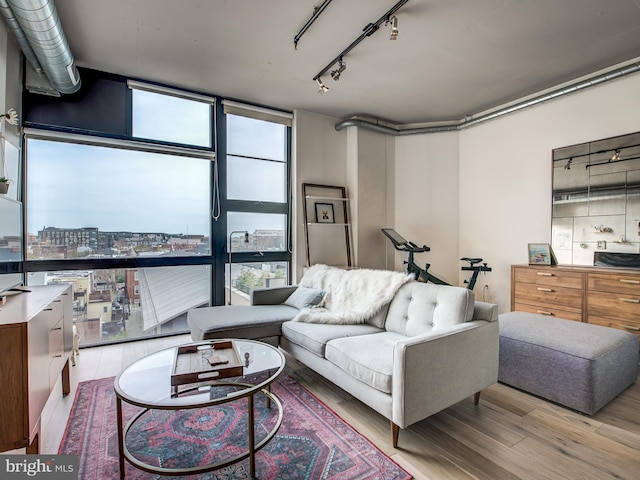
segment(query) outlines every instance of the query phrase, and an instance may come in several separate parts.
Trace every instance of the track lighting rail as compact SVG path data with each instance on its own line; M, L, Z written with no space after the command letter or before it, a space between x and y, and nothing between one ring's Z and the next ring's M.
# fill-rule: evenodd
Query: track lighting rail
M613 151L614 152L618 151L618 155L621 150L629 149L633 148L640 147L640 144L635 144L629 145L620 146L616 148L611 148L580 154L572 155L564 157L554 158L554 161L562 161L566 159L574 159L582 157L588 157L588 156L601 154Z
M606 161L590 164L586 164L585 167L587 169L591 167L608 164L617 163L627 161L640 159L640 156L634 156L636 157L632 157L621 159L619 158L614 160L613 158Z
M301 29L294 37L294 47L297 51L297 46L300 39L308 29L322 13L326 7L330 4L332 0L325 0L320 6L315 8L313 13L311 17Z
M410 0L400 0L388 11L384 14L374 23L370 23L364 27L362 34L356 39L321 70L318 74L313 77L313 81L322 84L320 77L328 72L331 68L331 67L337 63L342 62L344 56L347 54L361 42L366 38L376 32L382 24L390 22L394 14L405 4ZM396 24L396 30L397 28L397 22Z

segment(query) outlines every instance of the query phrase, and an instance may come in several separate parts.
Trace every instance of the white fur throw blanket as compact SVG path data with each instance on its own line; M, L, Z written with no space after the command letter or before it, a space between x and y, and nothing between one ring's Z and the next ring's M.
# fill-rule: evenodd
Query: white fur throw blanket
M382 270L364 269L346 270L325 265L320 264L311 266L298 284L302 286L324 290L326 295L321 305L311 308L302 310L293 320L314 323L349 324L361 324L374 316L387 304L391 301L399 288L408 281L413 280L413 276L399 272Z

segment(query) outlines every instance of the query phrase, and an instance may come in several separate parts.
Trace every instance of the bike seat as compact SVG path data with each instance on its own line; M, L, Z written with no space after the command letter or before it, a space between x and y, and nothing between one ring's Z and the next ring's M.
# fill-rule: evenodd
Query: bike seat
M482 262L484 260L481 258L474 258L462 257L460 260L469 262L472 265Z

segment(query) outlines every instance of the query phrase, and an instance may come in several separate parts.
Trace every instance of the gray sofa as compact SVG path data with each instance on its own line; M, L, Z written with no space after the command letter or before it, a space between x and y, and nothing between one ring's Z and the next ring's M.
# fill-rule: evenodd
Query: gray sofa
M404 428L473 395L477 404L481 390L495 383L498 375L498 313L496 305L474 301L474 293L465 288L428 284L412 281L400 287L391 301L378 314L361 324L342 325L294 321L298 309L282 304L296 287L283 287L253 291L252 306L213 307L189 311L188 319L194 340L228 337L262 339L273 343L280 339L279 345L294 358L311 368L390 420L393 446L397 446L399 429Z

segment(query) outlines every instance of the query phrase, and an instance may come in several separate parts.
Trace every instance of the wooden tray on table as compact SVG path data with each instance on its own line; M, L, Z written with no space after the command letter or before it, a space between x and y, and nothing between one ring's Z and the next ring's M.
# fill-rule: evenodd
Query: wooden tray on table
M171 385L175 387L181 385L237 376L241 376L243 372L243 365L234 341L220 341L210 343L179 346L176 350L171 377Z

